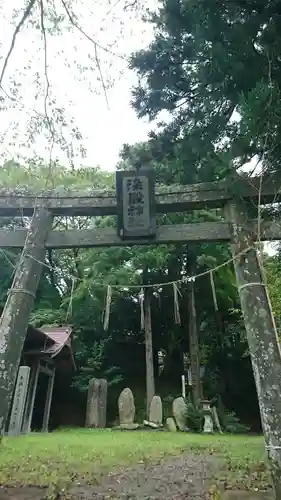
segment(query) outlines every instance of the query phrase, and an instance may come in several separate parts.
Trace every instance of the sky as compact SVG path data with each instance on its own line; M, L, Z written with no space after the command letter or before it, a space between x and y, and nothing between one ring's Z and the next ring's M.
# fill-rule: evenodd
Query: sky
M47 32L47 64L50 95L56 99L58 107L65 107L83 136L83 144L87 150L87 156L82 160L78 157L76 164L90 166L100 165L104 169L114 169L118 159L120 149L124 143L133 143L145 140L151 126L148 121L138 119L130 104L132 87L137 81L136 75L128 69L126 59L133 51L146 47L152 38L153 32L151 26L141 21L140 10L129 9L124 12L124 7L128 0L96 0L92 11L92 3L87 0L81 3L72 0L71 7L79 19L79 24L88 35L112 53L98 48L98 56L104 81L110 85L105 97L96 63L94 45L76 30L69 31L69 21L63 25L60 34L52 36ZM1 122L0 129L2 149L0 153L5 160L11 157L18 158L38 154L49 160L49 142L41 134L37 135L34 143L30 145L26 133L28 122L35 113L44 113L44 104L46 85L44 50L44 40L39 29L31 25L27 25L18 36L3 79L3 87L10 96L13 88L12 80L15 80L21 84L17 98L22 104L15 103L4 96L9 108L1 113ZM11 18L20 19L22 10L15 17L15 8L21 9L22 4L21 0L14 0L12 4L4 0L0 25L0 66L2 70L4 58L7 53L15 27L11 22ZM56 147L52 150L53 156L58 156L62 162L67 161L60 148ZM57 12L62 14L61 3L57 1ZM33 19L40 19L40 13L35 11ZM45 31L51 26L49 22L45 20ZM33 129L39 130L33 118ZM154 0L149 1L150 6L157 5ZM77 68L78 64L82 69L81 73Z

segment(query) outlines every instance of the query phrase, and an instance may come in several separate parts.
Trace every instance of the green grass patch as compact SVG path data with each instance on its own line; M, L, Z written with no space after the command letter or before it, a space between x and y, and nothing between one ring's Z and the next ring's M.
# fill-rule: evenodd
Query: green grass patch
M268 474L267 467L264 462L265 456L263 441L262 437L232 436L210 436L178 433L146 432L121 432L106 430L91 430L79 429L77 430L59 431L48 434L34 434L13 438L4 438L0 447L0 484L17 486L26 485L50 486L70 484L70 482L95 484L101 481L103 475L111 471L143 463L148 466L152 463L158 463L164 459L175 455L197 453L202 453L222 459L226 465L220 469L218 480L224 482L226 487L237 486L241 485L260 488L268 484Z

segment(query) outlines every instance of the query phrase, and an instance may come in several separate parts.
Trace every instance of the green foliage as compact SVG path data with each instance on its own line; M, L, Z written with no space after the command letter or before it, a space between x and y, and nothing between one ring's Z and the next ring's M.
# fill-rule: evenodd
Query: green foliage
M0 169L0 187L16 189L23 191L27 189L36 192L48 188L53 189L58 192L70 189L113 189L114 185L114 176L112 173L104 172L98 167L80 168L74 169L61 166L55 163L52 166L32 163L23 166L11 160L5 163Z
M156 131L151 134L151 146L142 152L146 161L156 161L171 165L173 179L177 177L179 164L185 163L182 179L185 183L195 179L205 180L222 178L255 156L264 161L267 168L280 168L280 128L281 124L280 101L281 75L280 68L281 34L280 7L278 2L257 0L220 2L219 7L216 0L188 1L161 0L157 11L149 12L146 21L155 25L154 38L148 49L144 49L131 56L131 66L139 76L139 84L133 91L133 102L139 116L147 115L151 118L162 118L162 110L168 112L170 120L159 125ZM128 148L123 153L128 157Z
M214 403L216 402L218 417L222 428L224 432L232 434L244 434L249 432L250 428L242 423L241 423L239 418L237 416L234 411L230 412L226 409L222 401L221 397L218 397Z
M90 348L82 347L77 356L77 360L80 366L80 369L77 375L75 375L73 382L73 387L76 387L79 391L84 392L88 391L89 381L93 378L105 378L108 382L108 386L117 384L122 380L122 376L119 372L119 368L114 366L106 367L104 365L105 350L110 339L108 337L107 339L99 342L94 342ZM84 366L83 363L87 363Z
M239 419L235 414L235 412L225 412L222 417L222 425L225 432L233 434L241 434L248 433L250 428L246 426L241 423Z
M31 313L30 320L30 322L37 328L39 328L45 325L54 326L59 326L63 324L65 319L63 315L63 311L59 310L49 309L45 308L41 309L37 308Z
M218 410L218 415L220 422L222 428L224 432L232 434L243 434L249 432L249 427L241 423L239 418L236 416L235 412L228 412L220 403ZM196 406L188 399L186 401L186 410L187 428L194 432L202 432L203 427L204 423L204 412L202 408Z
M201 432L203 428L204 420L204 414L202 409L198 407L198 409L190 400L186 400L186 416L187 428L189 429L193 432Z

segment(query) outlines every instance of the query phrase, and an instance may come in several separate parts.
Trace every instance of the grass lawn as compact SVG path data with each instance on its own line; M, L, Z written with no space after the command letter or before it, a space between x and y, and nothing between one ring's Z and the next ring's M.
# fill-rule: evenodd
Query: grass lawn
M156 463L173 455L197 453L202 453L224 459L224 465L220 470L217 480L224 481L229 487L234 486L246 488L265 488L268 483L268 472L265 463L265 455L262 437L236 436L209 436L179 433L145 432L116 432L108 430L91 430L79 429L75 430L59 431L48 434L34 434L13 438L4 438L0 446L0 484L11 485L38 485L42 486L63 485L73 481L77 482L95 484L100 481L102 475L110 471L143 463L149 467L150 463Z

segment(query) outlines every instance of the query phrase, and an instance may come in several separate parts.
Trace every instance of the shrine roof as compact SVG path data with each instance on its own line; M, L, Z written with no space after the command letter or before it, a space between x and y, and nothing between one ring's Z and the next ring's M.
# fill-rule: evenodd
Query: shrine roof
M72 329L70 326L63 326L59 327L55 326L43 326L39 329L30 325L28 328L25 346L25 354L30 355L47 355L54 358L64 351L68 351L68 356L70 356L73 367L76 369L71 343Z

